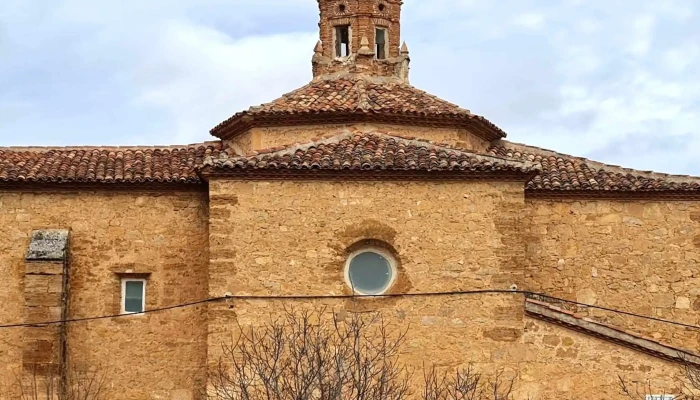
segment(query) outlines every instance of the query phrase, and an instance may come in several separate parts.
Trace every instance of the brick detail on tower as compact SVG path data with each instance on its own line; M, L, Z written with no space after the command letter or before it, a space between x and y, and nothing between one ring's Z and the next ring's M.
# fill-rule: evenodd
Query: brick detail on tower
M408 49L405 43L401 46L400 17L402 1L398 0L318 0L320 11L320 20L319 25L320 39L316 46L312 63L314 79L340 75L347 73L360 74L398 79L402 81L408 81L409 60ZM342 45L347 36L347 46Z

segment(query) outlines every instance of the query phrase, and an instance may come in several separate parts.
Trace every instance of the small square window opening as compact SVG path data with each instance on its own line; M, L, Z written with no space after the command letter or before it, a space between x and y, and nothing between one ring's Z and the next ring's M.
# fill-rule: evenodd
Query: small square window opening
M122 313L127 314L134 314L143 313L145 310L146 284L146 279L122 279Z
M387 59L386 50L387 36L387 32L386 28L375 28L375 53L377 59Z
M350 55L350 25L343 25L341 26L335 26L335 47L336 57L346 57Z

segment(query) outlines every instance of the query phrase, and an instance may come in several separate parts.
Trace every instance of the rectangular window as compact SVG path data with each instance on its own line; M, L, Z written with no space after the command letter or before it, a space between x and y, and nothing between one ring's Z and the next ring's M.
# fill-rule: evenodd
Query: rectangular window
M386 49L387 37L388 36L386 28L375 28L375 53L377 59L387 59Z
M122 279L122 313L143 313L145 309L146 283L146 279Z
M347 57L350 53L350 25L343 25L341 26L335 26L335 37L336 57Z
M674 400L675 398L675 396L671 395L647 395L645 396L646 400Z

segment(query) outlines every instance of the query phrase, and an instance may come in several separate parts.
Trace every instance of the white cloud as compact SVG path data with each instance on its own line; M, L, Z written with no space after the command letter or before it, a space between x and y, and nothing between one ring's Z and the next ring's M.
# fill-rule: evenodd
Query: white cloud
M671 73L682 73L691 65L697 63L700 55L700 47L694 43L690 43L681 47L668 50L663 54L663 59L664 65Z
M628 41L629 39L627 50L634 55L640 57L646 56L650 51L652 43L655 24L655 17L652 15L641 15L632 19L630 23Z
M234 113L260 103L270 101L284 93L308 82L311 78L309 65L316 36L312 34L296 34L261 36L251 36L236 40L210 28L188 24L170 22L159 31L154 48L143 49L147 52L154 51L150 59L142 64L133 65L132 84L139 88L133 100L133 105L141 107L155 107L167 110L172 119L174 137L180 142L201 139L202 134ZM168 78L163 80L160 75Z
M545 21L545 17L543 14L534 12L528 12L516 16L512 21L513 24L520 27L528 29L535 30L542 28Z
M592 34L597 32L601 30L601 25L598 21L591 19L583 19L576 22L576 27L580 33L587 34Z
M63 0L59 2L27 0L0 2L0 57L0 144L158 144L209 140L208 130L231 114L278 97L311 79L311 54L317 35L317 2L306 0ZM700 153L700 88L696 78L700 75L700 21L696 2L689 0L636 1L570 0L548 4L545 15L537 11L540 3L533 0L439 0L405 3L402 33L412 51L412 84L484 115L509 132L510 139L573 154L599 156L605 161L643 169L700 174L700 162L692 152ZM635 153L658 148L640 155L625 150L624 143L633 139L645 142Z

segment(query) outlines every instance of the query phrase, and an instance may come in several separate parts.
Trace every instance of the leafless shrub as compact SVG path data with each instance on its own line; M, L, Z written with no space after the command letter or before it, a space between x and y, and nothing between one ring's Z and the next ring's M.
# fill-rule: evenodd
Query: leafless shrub
M687 392L694 393L693 396L697 396L697 393L700 392L700 368L697 363L692 362L687 354L680 353L681 358L683 361L683 371L688 384L684 385Z
M687 390L683 390L683 393L678 394L668 393L664 391L661 391L652 386L651 382L639 383L633 384L626 381L626 380L619 376L618 379L621 393L627 398L634 400L665 400L668 398L672 398L675 400L693 400L697 398L692 393Z
M63 378L57 365L49 365L44 367L33 366L30 370L16 374L14 383L5 388L4 392L11 398L19 400L107 400L106 390L107 374L98 369L87 371L83 371L73 368L67 370ZM66 389L62 391L62 381Z
M434 366L424 371L424 387L423 400L506 400L511 399L515 379L505 379L502 370L499 370L491 380L483 380L482 374L475 372L471 366L459 370L453 375L439 374Z
M323 322L325 309L297 312L292 309L286 309L284 315L258 328L248 329L239 326L239 336L232 343L223 345L223 354L209 380L208 398L218 400L254 400L263 399L288 400L340 400L347 399L360 400L369 399L397 400L406 398L410 394L409 383L411 373L398 362L399 349L405 338L406 331L391 332L390 327L379 314L364 315L353 314L348 321L334 316L331 321Z
M679 356L681 360L683 380L680 385L681 394L675 394L674 400L700 400L700 369L695 358L686 353L679 352ZM633 399L641 399L645 400L654 395L661 396L671 396L671 394L664 394L659 392L657 388L652 387L651 383L637 384L633 385L626 381L621 377L619 377L619 384L621 392L628 398Z

